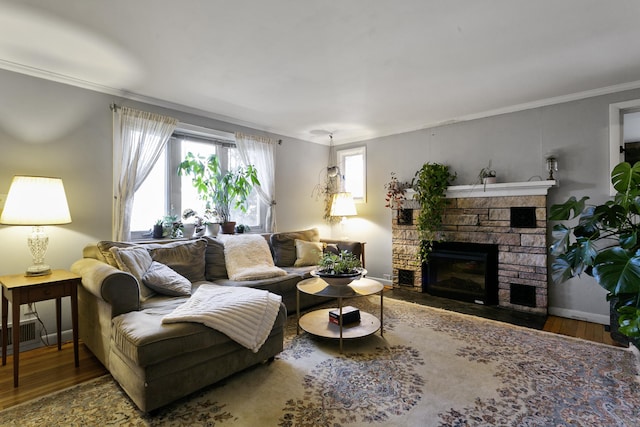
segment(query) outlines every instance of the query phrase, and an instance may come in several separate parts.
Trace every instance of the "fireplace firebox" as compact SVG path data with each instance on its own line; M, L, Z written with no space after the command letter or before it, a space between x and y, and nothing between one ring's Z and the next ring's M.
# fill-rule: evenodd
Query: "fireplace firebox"
M422 292L437 296L488 305L496 305L498 301L498 245L460 242L440 242L434 244L433 251L429 254L428 261L423 264L422 285Z

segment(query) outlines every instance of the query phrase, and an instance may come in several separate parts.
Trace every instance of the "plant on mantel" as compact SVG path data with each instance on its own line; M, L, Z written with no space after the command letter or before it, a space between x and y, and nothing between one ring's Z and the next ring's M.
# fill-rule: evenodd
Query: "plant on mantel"
M412 188L414 182L399 181L395 172L391 172L391 180L383 186L387 192L385 198L385 206L393 210L402 209L404 201L406 200L406 194L407 190Z
M553 205L550 209L549 220L558 221L578 220L576 225L556 224L553 228L553 242L550 249L555 258L552 264L552 275L554 282L561 283L584 273L593 277L608 293L607 297L611 302L611 309L618 314L618 325L611 325L614 333L616 327L622 334L630 338L637 347L640 343L640 162L633 165L624 162L615 166L611 174L611 182L616 193L613 199L599 205L588 205L586 196L578 200L572 196L565 203Z
M417 217L416 227L421 241L420 245L419 258L421 262L427 261L428 256L433 247L433 243L440 240L438 234L441 229L442 223L442 218L446 205L446 191L448 186L456 179L457 175L451 173L448 165L426 162L415 174L413 182L413 186L415 190L414 199L418 201L420 205L420 210Z

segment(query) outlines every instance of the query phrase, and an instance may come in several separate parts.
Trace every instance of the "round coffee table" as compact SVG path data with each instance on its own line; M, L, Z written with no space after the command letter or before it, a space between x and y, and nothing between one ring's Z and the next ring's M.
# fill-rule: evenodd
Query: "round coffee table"
M372 279L362 278L343 286L332 286L317 276L309 279L303 280L297 284L297 331L298 335L301 329L313 335L328 338L339 339L340 352L342 353L343 339L348 339L364 337L372 334L379 330L383 337L383 296L384 285ZM343 299L372 295L380 293L380 314L379 319L372 314L360 311L361 321L342 326L342 319ZM337 308L320 309L314 310L300 316L300 292L320 296L338 298L339 325L329 321L329 311Z

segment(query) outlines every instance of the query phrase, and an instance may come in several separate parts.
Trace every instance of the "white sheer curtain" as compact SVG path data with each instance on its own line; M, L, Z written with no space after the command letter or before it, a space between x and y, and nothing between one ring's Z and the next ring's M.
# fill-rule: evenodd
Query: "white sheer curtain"
M114 240L121 241L130 240L130 219L135 192L146 178L159 157L178 123L177 119L156 114L123 107L112 106L113 113L114 195L112 236Z
M265 223L265 232L273 232L277 231L275 205L276 207L275 192L275 168L276 166L275 153L277 141L269 138L247 135L237 132L235 135L237 147L242 160L246 164L251 164L255 166L260 184L256 189L258 196L262 202L266 203L268 207Z

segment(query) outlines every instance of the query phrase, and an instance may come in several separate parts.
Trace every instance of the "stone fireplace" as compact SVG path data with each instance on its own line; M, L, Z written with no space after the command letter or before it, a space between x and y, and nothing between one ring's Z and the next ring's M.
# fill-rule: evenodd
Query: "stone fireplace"
M414 222L420 207L414 201L408 200L405 204L406 210L394 211L392 229L393 285L421 292L492 305L539 314L547 314L547 193L556 181L537 181L537 182L455 186L449 187L447 194L448 202L443 221L442 239L445 243L440 248L444 255L436 256L436 264L441 264L441 278L439 282L433 267L421 265L417 257L419 245L418 235ZM484 270L479 270L480 258L474 256L477 247L494 247L497 251L497 270L495 275L486 275ZM447 296L446 287L454 288ZM475 289L476 296L467 295ZM481 278L487 282L480 286ZM428 292L431 285L435 290Z

